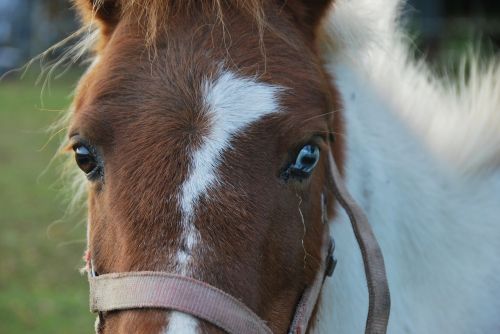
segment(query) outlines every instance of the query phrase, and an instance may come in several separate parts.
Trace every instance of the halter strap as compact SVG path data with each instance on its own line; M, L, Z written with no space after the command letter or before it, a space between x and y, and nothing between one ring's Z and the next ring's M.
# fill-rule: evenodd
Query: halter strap
M189 277L162 272L137 272L115 273L96 276L90 263L89 277L90 289L90 307L92 312L103 312L132 309L151 308L175 310L194 316L207 321L232 334L272 334L271 330L264 321L242 302L223 291L204 282ZM301 334L306 332L311 317L319 296L325 278L332 275L335 263L333 259L333 243L327 230L324 235L321 254L322 260L318 271L312 284L306 288L297 307L289 332L291 334Z
M289 334L304 334L307 330L321 291L324 282L327 277L332 276L336 263L336 261L333 256L334 246L333 240L329 237L328 226L326 222L323 244L322 247L322 262L313 282L305 290L296 308L294 316L289 330Z
M240 301L228 294L206 283L184 276L162 272L129 272L109 274L90 278L90 295L91 310L103 312L117 310L145 308L156 308L180 311L207 321L223 329L229 333L252 333L273 334L268 326L252 311Z
M104 312L118 310L146 308L154 308L176 310L205 320L232 334L268 334L273 333L265 322L243 303L225 292L204 282L184 276L161 272L137 272L115 273L96 276L90 259L89 277L90 289L90 304L92 312ZM384 263L381 251L365 215L349 194L342 181L331 151L329 151L330 179L334 195L349 216L363 259L369 294L369 307L365 334L379 334L386 333L390 307L390 298ZM289 330L289 334L302 334L306 332L326 276L331 276L335 265L333 257L333 242L330 238L328 224L326 224L323 240L320 267L312 284L305 289L297 307Z
M369 305L365 331L366 334L379 334L386 333L387 329L390 311L390 295L383 256L380 248L370 225L365 214L350 195L341 177L331 152L329 154L330 175L333 191L336 198L344 209L349 217L356 239L360 249L363 261L369 296Z

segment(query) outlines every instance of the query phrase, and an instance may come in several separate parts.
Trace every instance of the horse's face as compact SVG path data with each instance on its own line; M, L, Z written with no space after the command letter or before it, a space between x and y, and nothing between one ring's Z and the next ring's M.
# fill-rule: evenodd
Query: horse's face
M187 15L180 14L167 20L168 32L157 34L151 54L145 49L143 32L131 19L113 20L113 26L107 30L96 60L79 85L69 135L79 167L87 174L89 189L89 248L97 272L161 271L190 276L215 286L243 301L278 333L286 331L304 287L311 282L318 269L323 229L322 214L332 107L331 91L312 46L312 28L298 23L297 14L287 7L270 4L266 8L269 22L287 37L287 41L267 31L261 39L254 23L234 8L223 8L224 29L214 13L204 13L195 5ZM206 331L217 332L215 327L180 313L148 310L105 313L104 333L162 333Z

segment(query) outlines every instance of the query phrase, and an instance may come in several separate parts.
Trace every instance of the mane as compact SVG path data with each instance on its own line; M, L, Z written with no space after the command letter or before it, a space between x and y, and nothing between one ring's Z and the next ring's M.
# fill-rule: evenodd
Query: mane
M224 25L224 7L231 7L236 8L253 20L261 33L266 23L264 11L264 0L185 0L181 1L169 0L120 0L120 18L124 18L133 20L143 29L146 36L146 44L150 47L161 30L168 26L168 21L173 17L180 14L189 14L192 9L200 6L205 10L216 14L219 22ZM83 17L86 24L93 25L95 13L105 4L105 0L98 0L91 14Z
M474 174L498 168L500 164L500 113L497 108L500 103L500 61L497 57L482 59L477 51L470 52L461 57L459 74L441 78L422 60L416 60L410 48L410 39L402 28L400 14L403 1L397 0L338 0L324 27L323 46L329 69L337 74L342 72L346 65L354 69L364 80L366 87L356 87L359 92L369 86L388 103L392 112L407 125L435 156L459 173ZM343 87L346 83L341 74L335 76L339 85Z

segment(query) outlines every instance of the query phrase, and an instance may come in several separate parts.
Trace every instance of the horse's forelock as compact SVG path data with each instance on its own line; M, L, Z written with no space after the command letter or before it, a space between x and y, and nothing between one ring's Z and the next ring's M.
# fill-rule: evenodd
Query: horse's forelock
M218 0L186 0L180 1L164 0L75 0L84 24L94 26L97 22L103 33L109 32L111 26L115 25L117 20L122 19L129 19L135 21L138 27L141 27L146 37L146 45L152 46L156 38L165 27L168 27L168 23L171 18L177 15L185 13L189 13L192 9L201 7L204 11L210 12L215 14L221 24L224 24L224 8L228 6L235 8L239 10L254 21L261 32L266 24L264 12L264 0L232 0L228 1Z

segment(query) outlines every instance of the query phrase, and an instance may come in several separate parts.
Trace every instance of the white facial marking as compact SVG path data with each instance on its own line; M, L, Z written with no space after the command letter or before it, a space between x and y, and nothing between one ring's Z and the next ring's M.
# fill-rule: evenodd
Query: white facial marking
M259 82L252 78L242 78L228 71L223 71L217 79L206 81L203 86L203 95L206 111L210 119L210 127L208 133L203 139L203 144L192 153L189 176L182 186L180 197L183 233L182 237L186 251L179 251L177 255L177 261L181 274L187 274L187 263L189 259L189 254L198 242L198 233L192 221L197 202L201 196L207 192L209 188L219 183L216 172L225 151L230 148L232 138L256 121L267 115L279 112L278 95L284 88Z
M197 319L192 316L188 315L184 313L174 311L170 315L169 323L167 328L164 332L164 334L194 334L198 333L198 323Z

